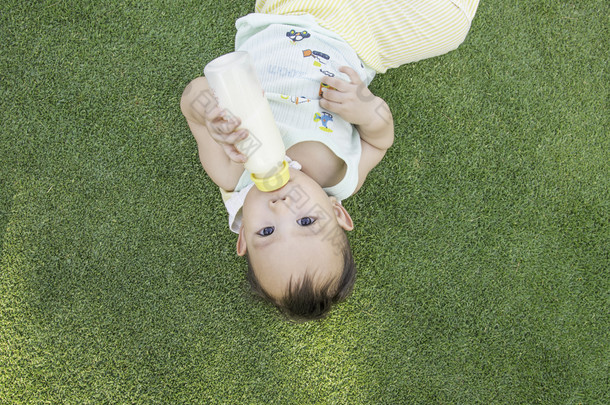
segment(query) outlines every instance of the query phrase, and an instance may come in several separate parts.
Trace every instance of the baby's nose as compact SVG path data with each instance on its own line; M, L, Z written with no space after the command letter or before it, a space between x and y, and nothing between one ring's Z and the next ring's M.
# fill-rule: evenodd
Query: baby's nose
M280 206L283 206L288 207L288 206L291 202L291 200L289 196L284 196L282 197L274 198L270 200L270 204L272 208L276 208Z

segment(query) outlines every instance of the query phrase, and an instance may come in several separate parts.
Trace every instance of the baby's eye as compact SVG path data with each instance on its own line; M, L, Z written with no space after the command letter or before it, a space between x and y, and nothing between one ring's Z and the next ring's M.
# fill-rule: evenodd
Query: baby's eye
M297 220L297 223L302 226L307 226L312 225L315 221L316 220L310 217L304 217L302 218Z
M264 237L267 236L271 235L273 233L275 228L273 227L266 227L257 232L257 234Z

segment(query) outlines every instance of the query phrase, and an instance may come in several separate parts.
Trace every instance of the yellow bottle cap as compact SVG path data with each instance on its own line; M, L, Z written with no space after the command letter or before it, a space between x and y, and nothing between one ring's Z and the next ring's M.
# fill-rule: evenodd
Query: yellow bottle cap
M253 174L251 174L251 178L254 183L259 190L265 192L271 192L276 190L282 187L289 181L290 177L289 168L288 163L284 160L281 168L278 172L273 175L269 177L261 178L257 177Z

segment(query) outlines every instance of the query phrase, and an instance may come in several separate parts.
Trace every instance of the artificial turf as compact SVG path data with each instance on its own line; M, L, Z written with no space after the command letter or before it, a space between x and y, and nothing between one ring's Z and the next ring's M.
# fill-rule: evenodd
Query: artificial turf
M324 320L300 324L286 322L272 307L250 297L245 279L245 262L234 253L235 236L229 232L219 193L200 167L194 141L178 108L183 87L213 58L232 50L235 19L254 10L252 1L5 1L0 6L0 403L328 403L333 404L484 403L604 404L610 402L610 281L610 174L608 44L610 7L606 1L482 1L468 37L458 51L395 69L377 77L370 88L390 104L396 123L396 142L357 195L343 202L356 223L349 236L360 273L353 294Z

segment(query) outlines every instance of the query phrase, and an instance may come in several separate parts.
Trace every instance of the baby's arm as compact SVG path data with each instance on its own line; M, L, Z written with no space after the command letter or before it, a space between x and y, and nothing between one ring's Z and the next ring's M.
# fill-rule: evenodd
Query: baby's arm
M351 83L334 77L325 78L325 83L336 89L324 88L320 106L332 112L337 113L346 120L356 126L362 142L362 153L358 169L359 181L354 193L360 189L370 171L381 161L387 150L394 142L394 124L390 109L383 99L372 94L360 79L357 73L349 67L343 67L339 70L348 75Z
M181 110L186 119L191 131L197 142L200 161L206 172L215 184L227 191L232 191L237 183L244 170L243 163L246 157L235 148L235 143L247 137L248 133L244 130L236 130L240 123L239 119L232 117L227 117L227 112L219 108L204 77L199 77L191 82L184 91L181 100Z

